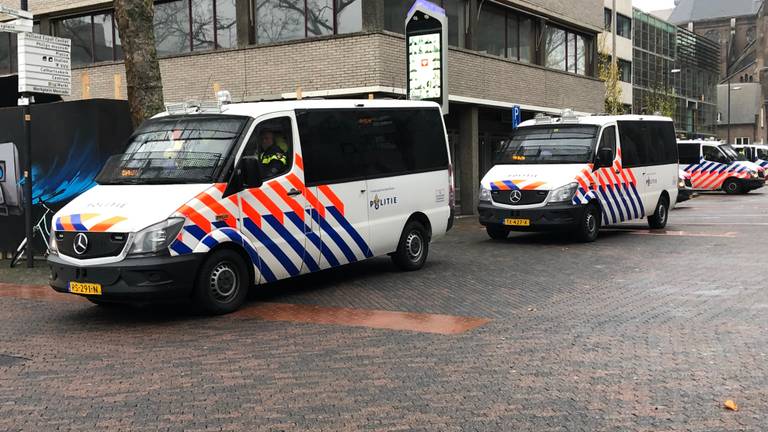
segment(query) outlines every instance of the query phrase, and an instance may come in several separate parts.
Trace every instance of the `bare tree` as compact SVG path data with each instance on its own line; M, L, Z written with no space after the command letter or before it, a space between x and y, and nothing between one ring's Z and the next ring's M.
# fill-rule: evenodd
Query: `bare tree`
M134 126L138 126L147 118L164 110L163 88L155 41L153 21L154 15L154 0L114 0L115 16L121 38L125 61L127 91L128 101Z

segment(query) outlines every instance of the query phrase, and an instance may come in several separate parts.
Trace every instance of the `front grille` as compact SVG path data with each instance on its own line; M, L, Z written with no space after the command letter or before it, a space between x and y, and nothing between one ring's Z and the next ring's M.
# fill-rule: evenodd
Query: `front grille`
M78 232L56 232L56 241L58 250L61 254L78 259L85 259L118 256L123 250L127 241L128 235L125 233L83 232L81 233L86 236L88 245L84 253L80 254L75 252L74 243L76 235L82 234Z
M524 190L518 191L522 194L520 200L512 203L511 196L514 191L503 190L503 191L496 190L491 192L493 201L500 204L511 205L531 205L543 203L549 192L545 190Z
M764 179L765 177L765 171L759 171L758 174L759 178Z
M693 187L691 179L685 179L684 182L685 186L691 188Z

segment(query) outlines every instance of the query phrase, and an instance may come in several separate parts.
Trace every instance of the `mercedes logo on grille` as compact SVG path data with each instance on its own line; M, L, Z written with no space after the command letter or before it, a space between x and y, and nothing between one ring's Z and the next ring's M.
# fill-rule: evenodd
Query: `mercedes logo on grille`
M517 190L515 190L510 193L510 201L513 203L517 203L522 199L522 195L521 191Z
M87 236L83 233L79 233L74 237L73 246L74 252L79 255L83 255L87 251L88 247L88 240Z

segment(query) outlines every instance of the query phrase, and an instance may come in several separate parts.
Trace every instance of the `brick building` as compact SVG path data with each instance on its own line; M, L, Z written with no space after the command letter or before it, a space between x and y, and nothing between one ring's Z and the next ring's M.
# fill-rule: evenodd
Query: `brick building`
M155 29L166 102L175 102L193 99L213 99L215 89L229 89L236 101L291 99L300 91L303 97L404 97L406 73L403 20L413 0L166 0L156 2ZM511 106L520 105L525 120L540 112L558 114L565 107L580 112L598 112L603 108L603 85L596 77L596 36L603 28L603 0L534 0L494 1L480 0L432 0L444 7L449 18L449 73L450 113L446 118L457 177L458 199L465 214L475 211L479 179L491 165L494 148L511 132ZM112 2L95 0L30 0L36 31L73 39L73 98L125 98L126 92L120 40L112 14ZM13 79L15 65L13 36L0 33L0 78ZM18 8L18 0L0 0L0 4Z

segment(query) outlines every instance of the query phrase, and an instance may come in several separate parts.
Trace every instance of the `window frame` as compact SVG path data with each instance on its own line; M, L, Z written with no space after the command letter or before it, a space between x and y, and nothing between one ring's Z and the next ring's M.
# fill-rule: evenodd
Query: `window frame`
M57 16L50 19L50 33L54 36L60 37L56 30L57 24L63 21L68 20L87 17L90 22L90 41L91 61L83 65L73 66L73 68L80 67L86 67L93 64L100 63L121 61L125 58L118 58L117 53L117 39L118 31L114 8L109 9L101 9L90 11L85 13ZM112 47L112 59L96 61L95 25L94 17L98 15L109 15L111 19Z

